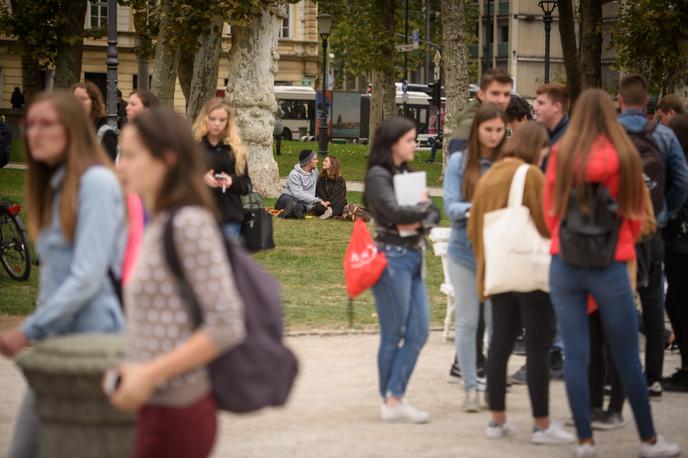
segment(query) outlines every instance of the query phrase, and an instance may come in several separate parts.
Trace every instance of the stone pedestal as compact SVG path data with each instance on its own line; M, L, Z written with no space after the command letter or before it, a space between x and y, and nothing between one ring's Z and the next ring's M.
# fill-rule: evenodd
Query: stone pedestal
M36 407L40 422L39 442L40 458L55 457L87 458L129 457L133 449L135 434L135 413L117 411L109 403L101 387L102 376L105 370L115 366L123 359L125 342L122 336L98 334L82 334L72 336L49 339L21 353L16 359L36 397Z

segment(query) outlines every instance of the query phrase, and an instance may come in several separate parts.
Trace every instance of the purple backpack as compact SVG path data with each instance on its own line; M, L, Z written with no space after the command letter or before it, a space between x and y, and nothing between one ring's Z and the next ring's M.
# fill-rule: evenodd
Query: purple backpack
M298 362L295 356L283 343L283 312L279 283L256 263L244 248L234 242L225 240L227 253L238 292L245 306L246 337L241 344L221 355L208 366L213 395L219 409L236 413L247 413L269 406L280 406L286 403L298 370ZM203 322L202 312L195 295L184 275L174 242L172 224L175 212L173 211L164 228L164 247L166 259L171 271L177 280L180 294L183 298L194 326L198 328Z

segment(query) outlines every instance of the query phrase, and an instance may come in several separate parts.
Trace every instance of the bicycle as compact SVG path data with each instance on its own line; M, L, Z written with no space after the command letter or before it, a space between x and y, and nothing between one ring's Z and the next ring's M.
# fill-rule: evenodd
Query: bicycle
M17 203L8 201L4 199L0 199L0 262L9 276L18 281L24 281L28 279L30 275L32 258L26 230L23 221L20 216L21 206Z

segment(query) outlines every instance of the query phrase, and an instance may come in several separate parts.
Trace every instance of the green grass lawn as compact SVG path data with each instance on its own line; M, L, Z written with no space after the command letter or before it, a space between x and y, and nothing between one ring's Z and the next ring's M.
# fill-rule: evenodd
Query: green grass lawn
M321 329L336 329L348 327L347 314L347 299L342 266L343 256L353 227L352 223L332 220L322 221L316 218L304 220L285 220L273 218L276 249L257 254L256 259L281 282L287 325L290 330ZM21 283L11 280L4 271L0 271L0 314L17 315L28 315L33 310L38 286L38 267L34 266L29 281ZM426 260L428 269L427 282L431 306L431 318L434 325L441 325L446 309L445 296L438 291L443 278L440 259L434 256L430 247ZM374 326L377 322L372 294L368 291L354 301L355 313L355 328ZM24 171L1 169L0 174L0 194L21 202ZM362 193L351 192L347 195L351 202L360 202ZM274 205L274 199L266 199L265 205ZM434 198L435 203L441 208L441 199ZM442 224L447 225L445 216Z
M21 139L13 139L11 143L10 150L10 160L14 162L25 162L24 153L25 155L24 141Z

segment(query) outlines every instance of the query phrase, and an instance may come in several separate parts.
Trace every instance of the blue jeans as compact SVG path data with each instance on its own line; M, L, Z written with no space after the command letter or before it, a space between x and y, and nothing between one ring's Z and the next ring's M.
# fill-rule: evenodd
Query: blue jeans
M378 354L379 392L384 400L389 396L400 398L404 396L408 382L415 366L419 354L429 336L429 310L426 286L421 274L423 260L421 251L394 245L385 244L378 247L385 253L388 264L378 282L372 287L380 328L380 345Z
M237 241L239 239L241 228L241 223L223 223L222 227L225 237L229 240Z
M455 338L456 352L458 356L460 370L465 390L476 390L478 386L477 381L476 340L480 311L480 302L476 288L476 274L475 270L458 263L448 258L448 272L455 296L456 306L455 311L456 315ZM489 342L491 341L492 329L492 306L489 300L484 303L484 316Z
M590 354L590 339L587 308L587 297L591 293L597 303L605 335L608 339L613 357L620 376L624 391L627 395L632 408L641 440L646 440L655 436L646 382L642 369L638 349L638 324L626 263L615 262L607 269L578 268L567 265L557 256L553 256L550 273L550 293L562 334L566 361L564 372L568 397L579 439L588 439L592 437L590 410L591 405L588 378L588 369Z

